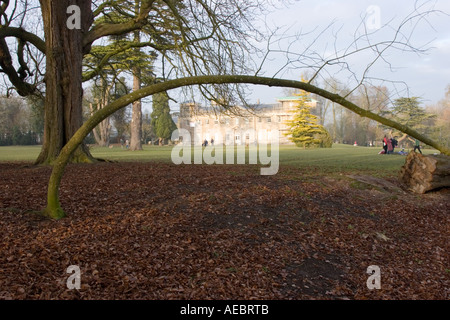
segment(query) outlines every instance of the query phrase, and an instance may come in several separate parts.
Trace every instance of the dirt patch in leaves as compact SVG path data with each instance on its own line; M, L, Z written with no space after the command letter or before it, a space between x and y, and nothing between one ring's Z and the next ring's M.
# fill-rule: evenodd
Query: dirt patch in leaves
M0 299L448 299L450 292L450 200L448 190L418 196L399 188L363 188L344 177L316 176L306 169L279 168L281 173L285 170L290 175L260 176L258 166L206 166L192 165L178 166L160 163L101 163L92 165L72 165L68 167L61 186L61 203L69 217L55 222L36 214L45 207L46 187L51 168L0 163ZM81 272L81 290L69 290L66 285L70 274L65 272L70 265L79 265ZM381 290L367 289L367 267L378 265L381 271Z

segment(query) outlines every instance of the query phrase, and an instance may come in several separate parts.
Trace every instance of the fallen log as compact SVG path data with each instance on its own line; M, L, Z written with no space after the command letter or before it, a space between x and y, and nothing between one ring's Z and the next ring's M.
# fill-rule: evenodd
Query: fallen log
M404 164L400 172L400 180L409 188L414 192L423 194L429 191L447 187L450 187L450 157L442 154L438 155L427 155L425 156L419 153L412 151L408 155Z

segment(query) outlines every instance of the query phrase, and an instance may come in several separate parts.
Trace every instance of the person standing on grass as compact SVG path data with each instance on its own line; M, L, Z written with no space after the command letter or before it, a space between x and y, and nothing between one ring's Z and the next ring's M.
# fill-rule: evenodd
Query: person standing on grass
M415 151L416 153L416 148L422 155L422 152L420 146L420 141L417 139L415 139L414 153Z
M422 152L420 146L420 141L418 139L414 139L414 140L409 137L408 136L408 140L409 140L414 143L414 148L413 150L415 153L417 149L422 155Z
M385 134L383 141L383 144L384 154L387 154L387 148L388 150L387 141L388 140Z

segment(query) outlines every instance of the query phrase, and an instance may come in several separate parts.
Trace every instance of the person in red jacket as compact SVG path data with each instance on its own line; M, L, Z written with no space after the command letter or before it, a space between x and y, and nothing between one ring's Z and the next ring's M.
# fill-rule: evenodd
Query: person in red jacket
M388 140L385 134L383 141L383 144L384 154L387 154L388 147L387 142Z

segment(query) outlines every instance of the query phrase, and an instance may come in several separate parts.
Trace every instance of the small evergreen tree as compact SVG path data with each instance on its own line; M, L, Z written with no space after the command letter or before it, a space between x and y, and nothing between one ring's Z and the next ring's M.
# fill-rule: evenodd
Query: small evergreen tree
M159 117L155 127L156 135L161 139L170 139L171 136L173 131L177 129L176 125L175 125L169 112L168 111L164 111L164 113Z
M323 126L319 124L319 120L317 116L311 113L310 99L308 93L302 91L295 96L299 96L299 100L295 112L293 119L288 122L290 129L287 135L290 135L290 139L299 147L307 148L312 147L330 148L332 145L332 140L327 130Z
M163 140L170 138L173 131L177 129L177 127L172 118L170 114L169 98L166 92L164 92L153 95L153 111L151 115L152 121L152 126L155 130L155 134L159 139L159 144L161 145Z

